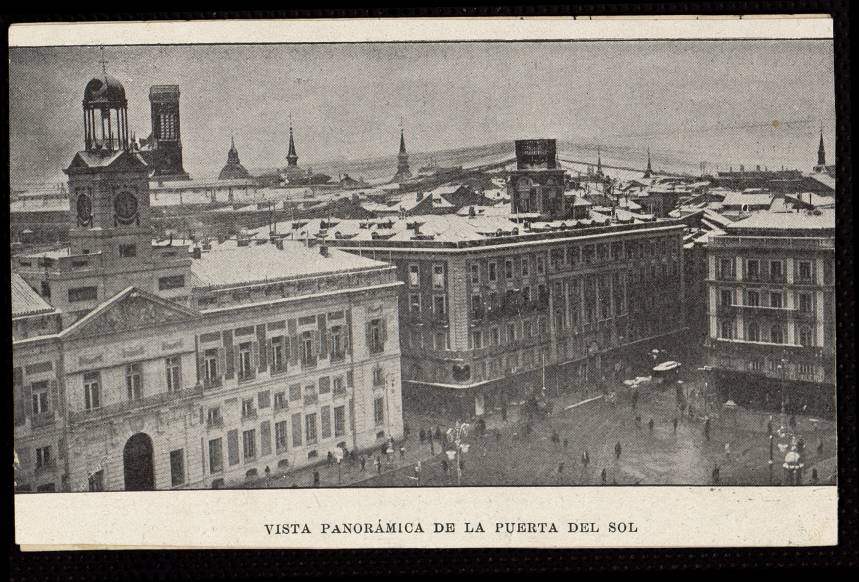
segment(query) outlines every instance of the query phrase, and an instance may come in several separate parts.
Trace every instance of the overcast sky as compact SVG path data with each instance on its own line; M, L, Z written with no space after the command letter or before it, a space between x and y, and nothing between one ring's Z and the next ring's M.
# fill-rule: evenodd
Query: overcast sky
M199 179L218 174L233 134L244 166L251 168L282 166L287 152L289 113L293 115L300 165L307 166L333 160L392 155L398 147L400 118L404 119L410 151L431 151L534 136L687 152L690 158L716 163L781 165L810 169L821 121L829 153L834 151L834 104L832 41L759 41L629 42L185 46L105 48L108 73L125 84L131 127L141 138L149 134L148 88L156 83L181 85L181 122L186 170ZM81 100L86 82L101 71L98 47L10 48L10 107L12 182L62 179L61 170L83 146Z

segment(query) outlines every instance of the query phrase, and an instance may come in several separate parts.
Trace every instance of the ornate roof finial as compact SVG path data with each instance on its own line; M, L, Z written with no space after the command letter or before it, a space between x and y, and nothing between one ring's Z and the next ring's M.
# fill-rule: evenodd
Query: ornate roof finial
M99 62L102 66L103 75L107 76L106 75L106 65L108 61L105 58L105 48L106 47L102 46L100 47L101 53L101 58Z

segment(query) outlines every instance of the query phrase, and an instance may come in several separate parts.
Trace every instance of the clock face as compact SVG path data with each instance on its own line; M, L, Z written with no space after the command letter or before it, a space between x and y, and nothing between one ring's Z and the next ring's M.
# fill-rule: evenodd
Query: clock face
M92 212L92 203L90 197L84 193L77 196L76 209L79 222L83 225L88 224L90 220Z
M114 205L117 218L124 223L128 224L136 217L138 209L138 202L135 196L130 192L126 191L122 191L115 197Z

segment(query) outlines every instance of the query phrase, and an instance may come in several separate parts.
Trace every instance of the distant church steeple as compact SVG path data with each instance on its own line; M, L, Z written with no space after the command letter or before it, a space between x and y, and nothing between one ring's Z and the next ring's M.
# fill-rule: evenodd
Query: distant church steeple
M644 178L648 178L652 176L653 172L651 162L650 148L648 146L647 153L647 167L645 172L643 176Z
M293 167L297 167L298 156L296 152L293 135L292 116L290 113L289 141L288 153L286 157L288 162L288 166Z
M409 165L409 157L406 149L404 137L404 130L402 126L402 120L401 122L401 133L400 146L398 156L398 160L397 171L394 177L394 181L398 181L410 178L412 175Z
M820 137L818 151L818 155L817 166L826 166L826 159L824 142L823 137L823 128L821 125L820 133Z
M601 176L603 174L601 162L601 150L599 145L597 148L597 175Z

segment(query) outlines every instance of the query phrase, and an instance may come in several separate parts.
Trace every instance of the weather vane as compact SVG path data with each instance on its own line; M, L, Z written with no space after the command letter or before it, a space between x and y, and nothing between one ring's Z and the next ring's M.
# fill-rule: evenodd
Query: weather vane
M107 62L104 55L105 50L104 46L100 46L101 54L101 58L99 62L101 63L103 72L106 76L106 66Z

